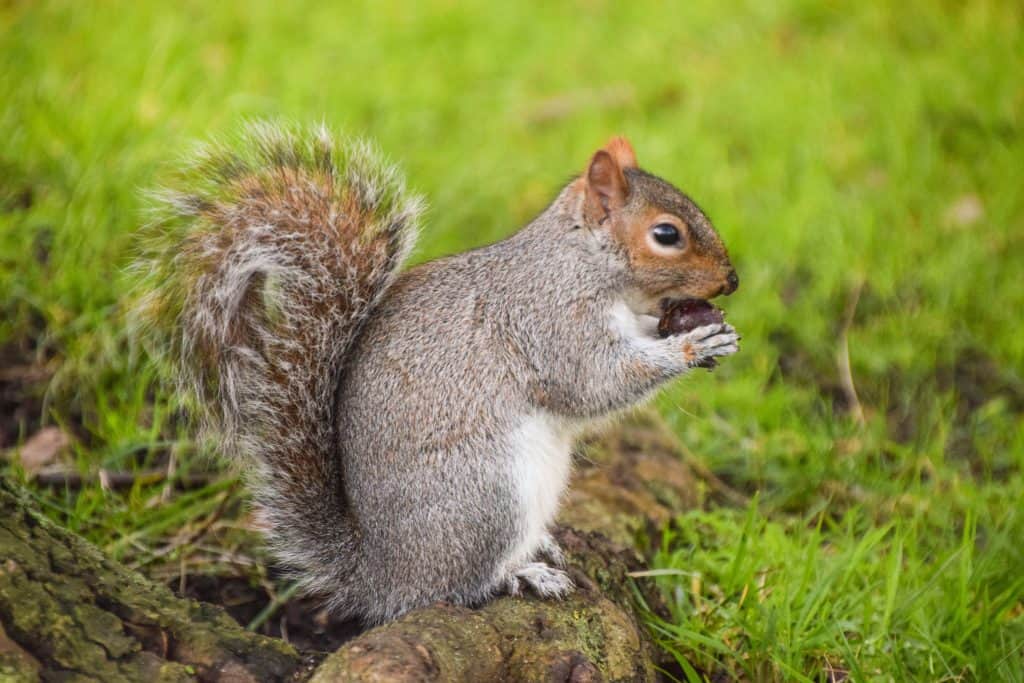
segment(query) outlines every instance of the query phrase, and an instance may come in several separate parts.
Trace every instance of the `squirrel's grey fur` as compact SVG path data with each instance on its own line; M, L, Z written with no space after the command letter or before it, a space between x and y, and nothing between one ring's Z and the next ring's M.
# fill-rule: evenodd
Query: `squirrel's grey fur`
M733 353L738 339L729 325L713 325L667 339L657 338L655 291L687 292L704 297L731 290L721 283L731 268L722 244L701 211L674 187L627 164L619 176L628 188L621 215L638 215L655 207L683 220L706 268L639 271L626 245L587 211L585 177L570 184L538 218L505 241L399 272L412 244L421 201L407 193L395 173L362 143L337 144L325 131L283 130L264 125L253 128L233 145L215 147L183 181L191 187L164 195L174 217L159 227L167 237L150 261L154 293L144 305L175 332L173 362L224 451L239 458L253 483L253 498L275 553L336 610L377 623L434 601L474 605L496 593L528 587L544 596L561 596L573 588L548 530L569 475L572 440L581 427L642 400L662 383L710 357Z

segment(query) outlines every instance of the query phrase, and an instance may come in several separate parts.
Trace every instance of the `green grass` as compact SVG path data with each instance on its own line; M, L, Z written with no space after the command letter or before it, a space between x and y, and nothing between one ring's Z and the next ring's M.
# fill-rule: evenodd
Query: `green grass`
M743 284L724 306L745 340L741 354L664 392L657 403L688 449L752 503L747 510L725 507L709 489L706 505L672 524L656 562L673 614L652 628L691 679L725 673L754 680L827 680L847 672L856 680L1024 680L1024 422L1024 37L1024 13L1015 2L823 3L783 0L741 3L351 3L13 3L0 10L0 345L56 371L44 394L47 418L76 432L75 459L80 470L149 468L178 436L164 396L154 396L149 372L124 335L120 313L131 283L124 275L142 218L140 195L193 140L235 128L246 117L325 121L375 138L432 202L418 260L499 239L532 217L606 136L629 134L645 167L680 184L708 210L730 248ZM169 540L211 521L237 492L220 483L161 500L161 484L138 484L126 493L39 491L54 516L131 563L152 568ZM847 360L864 417L856 420L838 368ZM176 477L198 472L206 465L182 452Z

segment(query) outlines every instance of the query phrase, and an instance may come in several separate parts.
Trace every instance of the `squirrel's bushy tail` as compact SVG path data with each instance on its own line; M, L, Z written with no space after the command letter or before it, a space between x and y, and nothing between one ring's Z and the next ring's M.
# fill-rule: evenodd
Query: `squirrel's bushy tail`
M253 498L277 555L305 579L309 589L332 596L335 606L344 610L350 600L342 588L354 565L358 532L346 512L334 427L335 389L346 358L365 320L392 282L414 242L422 200L407 192L400 176L365 141L337 141L324 129L301 129L254 123L234 140L205 146L184 168L172 188L158 193L158 215L145 259L140 260L144 282L140 312L161 339L182 396L188 397L204 434L215 439L219 450L238 462L254 488Z

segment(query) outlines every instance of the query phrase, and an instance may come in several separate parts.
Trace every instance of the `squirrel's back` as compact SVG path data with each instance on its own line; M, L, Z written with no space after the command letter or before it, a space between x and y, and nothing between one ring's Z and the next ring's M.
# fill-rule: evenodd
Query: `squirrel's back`
M214 437L221 452L237 461L254 489L253 501L277 553L315 591L326 593L338 609L352 609L343 586L356 558L359 532L348 514L341 483L333 418L336 386L345 358L368 317L392 283L414 243L421 202L371 146L359 140L336 140L325 128L302 129L254 123L236 139L202 148L183 168L172 188L159 193L158 220L153 224L146 257L140 261L146 295L141 304L142 317L154 331L179 387L207 435Z

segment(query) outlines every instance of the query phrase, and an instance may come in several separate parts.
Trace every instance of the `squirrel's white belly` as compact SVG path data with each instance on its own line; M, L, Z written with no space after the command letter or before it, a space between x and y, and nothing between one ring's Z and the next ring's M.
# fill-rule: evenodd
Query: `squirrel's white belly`
M526 417L512 435L512 479L517 490L520 508L521 535L509 558L510 564L530 561L532 555L537 549L557 513L561 496L567 485L571 469L571 454L574 432L561 420L549 415L538 414Z

